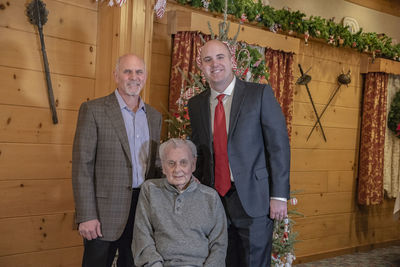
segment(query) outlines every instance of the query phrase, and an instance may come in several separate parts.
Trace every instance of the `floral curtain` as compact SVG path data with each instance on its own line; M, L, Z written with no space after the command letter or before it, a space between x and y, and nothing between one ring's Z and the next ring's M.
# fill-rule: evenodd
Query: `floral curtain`
M384 146L386 126L387 94L388 74L384 73L367 73L365 81L363 103L360 148L359 170L358 177L358 203L364 205L371 205L383 203L383 179L384 157Z
M174 35L173 48L170 81L169 104L169 112L177 111L178 107L176 103L179 98L181 94L181 90L188 85L184 78L178 69L181 69L186 77L190 77L188 73L197 73L201 70L197 69L196 60L198 54L198 50L203 44L200 34L206 42L211 37L198 32L179 32Z
M294 86L293 79L293 53L288 53L281 51L273 50L268 47L265 51L265 57L266 65L268 66L270 75L269 78L269 82L275 93L275 96L280 104L283 112L286 118L287 128L290 139L292 127L293 101Z

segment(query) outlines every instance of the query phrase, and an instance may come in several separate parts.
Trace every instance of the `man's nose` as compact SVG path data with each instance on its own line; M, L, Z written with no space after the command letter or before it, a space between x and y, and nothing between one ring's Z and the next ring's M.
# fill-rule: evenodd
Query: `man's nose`
M129 79L134 80L135 80L139 77L138 76L135 72L133 72L129 75Z

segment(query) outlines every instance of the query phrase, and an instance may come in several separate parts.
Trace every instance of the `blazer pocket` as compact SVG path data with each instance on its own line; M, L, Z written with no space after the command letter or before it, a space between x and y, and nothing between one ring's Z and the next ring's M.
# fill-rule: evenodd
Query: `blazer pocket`
M255 175L257 180L260 180L267 179L269 175L267 170L264 166L263 168L257 169L255 171Z

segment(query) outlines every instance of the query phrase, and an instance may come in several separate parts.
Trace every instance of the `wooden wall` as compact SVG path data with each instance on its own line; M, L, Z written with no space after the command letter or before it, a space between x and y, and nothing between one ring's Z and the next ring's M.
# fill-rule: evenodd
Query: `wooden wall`
M325 143L320 131L314 132L307 142L307 137L316 119L305 87L297 85L295 89L292 144L291 184L293 190L303 190L298 197L298 210L307 217L298 220L295 229L299 232L301 241L296 247L298 257L304 257L319 254L350 251L354 248L378 244L400 239L400 224L392 218L394 202L385 200L384 204L372 207L361 207L356 204L358 150L359 146L361 97L363 84L363 79L360 73L360 65L362 54L349 49L338 49L319 42L312 42L307 46L303 43L296 61L302 65L304 70L312 67L308 74L312 76L312 81L308 84L319 114L321 112L333 91L338 87L337 76L343 72L351 71L352 82L348 87L342 86L321 120L327 139ZM299 69L295 65L295 74L296 78L300 76Z
M45 39L59 121L57 125L52 124L39 39L36 28L28 22L25 11L28 0L16 0L12 1L0 1L4 8L0 10L0 193L1 197L0 210L0 266L80 266L82 252L82 240L74 228L74 206L71 182L71 149L79 105L94 96L97 31L97 4L90 0L45 0L49 12L48 21L44 27Z

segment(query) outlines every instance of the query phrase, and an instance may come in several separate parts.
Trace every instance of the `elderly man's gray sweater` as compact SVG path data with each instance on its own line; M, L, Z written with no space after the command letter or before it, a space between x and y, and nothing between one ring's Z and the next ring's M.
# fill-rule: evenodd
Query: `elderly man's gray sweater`
M156 179L147 181L142 185L136 213L132 247L136 266L175 266L207 266L220 267L225 266L225 261L227 246L227 227L226 216L220 198L214 189L194 182L192 178L188 187L182 193L169 184L166 179Z

